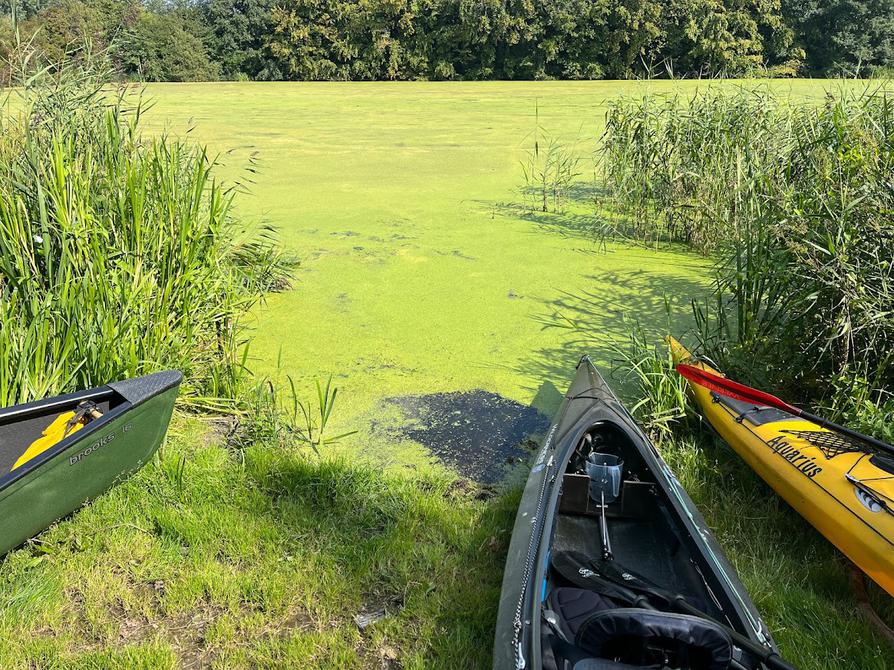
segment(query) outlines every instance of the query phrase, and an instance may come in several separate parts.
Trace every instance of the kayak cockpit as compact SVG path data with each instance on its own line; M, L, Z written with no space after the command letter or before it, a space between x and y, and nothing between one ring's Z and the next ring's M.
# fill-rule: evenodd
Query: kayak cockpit
M751 667L749 659L736 649L725 627L744 628L727 618L703 575L707 572L692 553L686 529L678 520L655 476L627 431L612 421L595 423L579 440L564 469L542 594L541 642L542 668L552 670L617 669L635 667L653 667L698 670ZM694 617L687 607L708 616Z
M96 422L127 401L110 387L102 387L95 390L67 395L0 410L0 479L24 467L68 438L76 436L85 437Z

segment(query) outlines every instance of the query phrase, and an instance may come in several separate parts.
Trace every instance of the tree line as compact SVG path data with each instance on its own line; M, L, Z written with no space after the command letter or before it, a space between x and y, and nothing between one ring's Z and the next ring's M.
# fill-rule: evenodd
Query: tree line
M894 66L894 0L143 0L0 0L0 57L8 57L21 43L29 44L49 62L58 62L87 39L95 48L107 48L123 77L149 81L238 80L590 79L653 76L867 76Z

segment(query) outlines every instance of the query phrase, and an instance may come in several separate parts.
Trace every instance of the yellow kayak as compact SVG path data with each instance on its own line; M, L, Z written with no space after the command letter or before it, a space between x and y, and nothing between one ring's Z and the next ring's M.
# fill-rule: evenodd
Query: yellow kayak
M690 384L691 393L700 411L719 434L762 479L856 565L894 597L894 457L876 452L865 446L811 422L773 408L755 405L726 397L696 384ZM689 364L715 374L721 374L708 364L693 357L687 349L673 338L668 338L675 362Z

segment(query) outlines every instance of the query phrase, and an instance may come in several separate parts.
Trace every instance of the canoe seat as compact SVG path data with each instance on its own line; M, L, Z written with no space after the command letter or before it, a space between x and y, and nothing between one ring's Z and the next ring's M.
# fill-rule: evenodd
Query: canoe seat
M590 665L582 665L580 670L597 669L604 666L591 664L601 659L610 659L637 666L670 660L669 667L690 668L694 670L727 670L732 658L732 643L727 633L719 626L709 621L686 615L633 608L617 607L611 599L589 590L563 586L554 590L548 598L548 605L556 615L558 627L576 648L595 658ZM576 670L585 659L580 659L572 667Z

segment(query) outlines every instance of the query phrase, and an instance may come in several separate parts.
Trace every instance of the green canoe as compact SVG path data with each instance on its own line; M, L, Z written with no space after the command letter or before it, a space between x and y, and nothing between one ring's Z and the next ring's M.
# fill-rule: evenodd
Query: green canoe
M165 371L84 391L0 409L0 555L8 552L97 496L146 463L158 449L166 432L182 378L179 371Z

